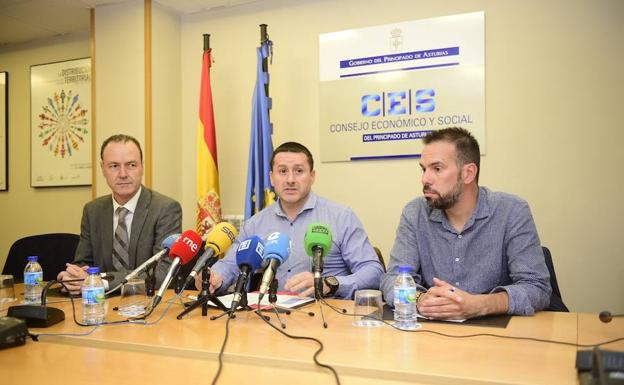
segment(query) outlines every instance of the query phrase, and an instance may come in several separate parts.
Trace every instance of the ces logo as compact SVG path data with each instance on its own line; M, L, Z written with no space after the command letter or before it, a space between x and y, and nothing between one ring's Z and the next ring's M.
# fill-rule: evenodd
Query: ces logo
M363 95L361 99L361 112L363 116L370 117L385 116L410 115L414 112L421 113L435 111L435 89L420 89L415 91L410 90L404 91L383 92L380 94L373 94Z

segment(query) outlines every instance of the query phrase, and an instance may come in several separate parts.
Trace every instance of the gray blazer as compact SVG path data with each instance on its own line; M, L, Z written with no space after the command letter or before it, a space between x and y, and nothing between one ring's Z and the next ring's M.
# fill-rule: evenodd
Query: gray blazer
M172 199L143 186L136 208L131 225L129 249L129 264L132 270L161 250L161 242L168 236L175 233L181 233L182 211L180 204ZM113 206L111 194L92 200L84 206L81 225L80 241L75 254L74 263L100 267L101 272L115 272L112 260L113 230ZM157 281L159 286L170 266L170 261L167 257L164 262L160 262L157 269ZM120 283L128 272L114 273L115 279L108 284L112 288Z

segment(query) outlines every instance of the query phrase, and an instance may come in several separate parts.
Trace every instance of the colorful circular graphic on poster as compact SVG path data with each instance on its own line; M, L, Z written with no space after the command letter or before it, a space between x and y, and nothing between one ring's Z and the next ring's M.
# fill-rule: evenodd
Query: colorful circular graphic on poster
M47 97L47 105L42 106L43 113L38 114L40 122L38 126L39 130L38 136L41 141L41 145L46 148L56 156L63 158L72 156L74 151L80 151L80 144L85 142L85 136L88 132L88 128L87 110L82 107L80 103L79 94L73 95L71 89L66 93L64 89L59 92L54 92L53 97Z

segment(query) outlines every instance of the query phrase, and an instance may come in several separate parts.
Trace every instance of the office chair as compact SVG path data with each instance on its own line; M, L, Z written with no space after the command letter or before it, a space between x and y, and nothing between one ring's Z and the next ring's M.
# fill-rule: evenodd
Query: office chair
M73 261L76 249L80 239L79 235L66 233L51 233L24 237L14 242L10 249L1 274L13 274L15 282L23 282L23 272L26 265L28 256L35 255L39 257L38 261L43 270L43 281L49 281L55 279L60 271L66 270L65 263Z
M550 251L547 247L542 246L542 248L545 260L550 276L550 281L552 289L552 292L550 300L550 305L545 309L550 311L569 312L569 310L563 301L558 285L553 263L552 258Z
M384 273L386 272L386 267L384 259L382 254L379 248L375 247L373 247L378 257L379 261L382 266Z

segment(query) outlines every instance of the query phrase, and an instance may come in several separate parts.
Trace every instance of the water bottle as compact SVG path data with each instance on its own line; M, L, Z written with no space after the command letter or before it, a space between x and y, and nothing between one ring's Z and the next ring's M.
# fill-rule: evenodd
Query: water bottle
M24 270L24 285L25 289L24 298L24 302L28 304L41 304L41 298L43 275L41 266L38 262L38 256L28 256L27 258L28 262Z
M83 315L83 323L91 325L100 324L105 321L106 309L105 290L103 282L99 274L99 267L89 267L87 271L88 275L84 281L81 289L82 293Z
M410 273L412 269L408 266L400 266L398 271L399 273L396 278L394 284L394 313L395 327L405 330L414 330L419 326L417 322L416 295L416 285Z

